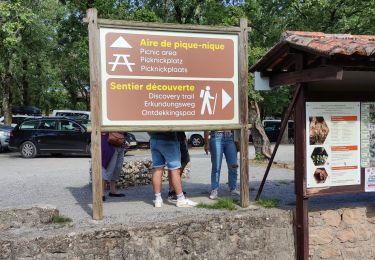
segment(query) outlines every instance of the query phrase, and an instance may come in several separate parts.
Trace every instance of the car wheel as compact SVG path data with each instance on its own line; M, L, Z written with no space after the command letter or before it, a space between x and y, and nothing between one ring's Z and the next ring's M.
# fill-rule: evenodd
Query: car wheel
M22 157L27 158L33 158L37 155L37 151L36 147L32 142L28 141L25 142L21 144L20 150Z
M193 147L198 147L203 146L204 142L203 137L199 135L192 135L190 139L190 141Z

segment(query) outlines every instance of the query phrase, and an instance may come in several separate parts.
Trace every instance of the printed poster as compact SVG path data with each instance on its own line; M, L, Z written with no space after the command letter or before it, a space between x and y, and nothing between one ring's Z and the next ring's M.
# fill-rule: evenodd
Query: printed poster
M306 102L306 134L307 180L307 188L313 188L352 185L359 185L361 181L360 166L360 139L361 135L360 130L360 102Z
M375 102L362 102L361 105L361 167L365 168L366 167L375 167Z
M369 168L365 168L365 192L375 192L375 168L373 167Z

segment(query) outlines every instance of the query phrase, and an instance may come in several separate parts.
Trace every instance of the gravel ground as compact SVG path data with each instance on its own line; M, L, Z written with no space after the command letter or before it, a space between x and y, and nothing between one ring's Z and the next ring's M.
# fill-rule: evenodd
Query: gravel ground
M22 159L18 153L7 153L0 154L0 208L21 207L29 205L46 204L55 206L60 210L60 214L71 217L76 225L84 226L98 223L91 220L92 210L92 200L91 187L89 183L89 162L91 158L71 156L52 157L46 156L33 159ZM104 205L104 219L101 223L113 223L136 224L177 218L189 215L207 214L207 210L194 208L178 208L166 201L163 207L155 210L152 203L153 195L151 186L139 186L125 189L126 198L108 198ZM184 189L187 193L188 197L197 202L211 202L208 198L208 192L210 188L210 157L205 154L202 148L195 148L190 150L191 156L191 171L190 178L184 180ZM294 186L294 174L293 170L273 167L271 170L262 196L280 199L280 208L293 209L295 205ZM310 199L310 206L319 208L339 206L366 205L374 202L374 194L368 193L363 193ZM266 165L258 166L250 165L250 178L251 200L253 200L265 170ZM293 161L293 145L281 145L275 161L289 163ZM222 169L221 184L218 196L230 196L226 183L227 179L226 165L224 161ZM129 151L124 160L130 160L146 158L150 158L149 150ZM250 153L249 158L254 158L254 149L250 145L249 149ZM167 184L164 184L164 198L167 192Z

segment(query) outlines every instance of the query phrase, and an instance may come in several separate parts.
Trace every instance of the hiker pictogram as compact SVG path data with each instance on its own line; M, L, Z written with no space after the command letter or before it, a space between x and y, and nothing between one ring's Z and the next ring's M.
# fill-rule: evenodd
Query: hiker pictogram
M203 101L201 109L201 115L204 115L205 113L206 108L207 110L209 115L213 115L215 112L217 98L217 94L216 92L215 97L211 96L210 90L210 86L206 86L204 90L203 88L200 93L200 98L203 98ZM214 100L213 110L211 107L211 100Z

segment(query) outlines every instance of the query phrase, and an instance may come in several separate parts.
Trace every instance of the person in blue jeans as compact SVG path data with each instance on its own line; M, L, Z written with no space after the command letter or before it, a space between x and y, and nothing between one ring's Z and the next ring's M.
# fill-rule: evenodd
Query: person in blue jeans
M154 205L156 207L163 207L163 200L161 195L162 183L162 177L164 170L165 165L167 165L169 172L171 186L172 186L177 196L176 207L193 207L198 204L186 198L182 190L181 176L180 175L181 161L180 144L177 138L176 132L150 132L150 144L152 159L153 166L152 179L153 188L155 196Z
M220 183L220 175L223 156L224 154L225 156L228 168L228 183L231 194L235 196L239 196L240 194L237 184L237 172L238 168L237 157L237 149L234 140L234 134L230 131L210 131L212 132L205 131L204 136L205 142L204 149L206 153L210 152L211 156L212 169L211 170L211 190L209 198L212 199L218 199L218 191Z

